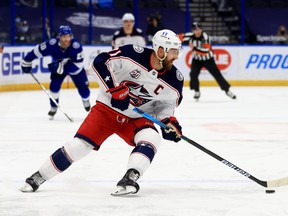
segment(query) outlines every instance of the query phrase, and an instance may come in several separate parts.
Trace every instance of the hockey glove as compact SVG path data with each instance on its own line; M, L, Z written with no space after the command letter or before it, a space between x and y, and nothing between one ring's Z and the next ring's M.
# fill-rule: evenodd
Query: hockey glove
M178 142L182 139L180 138L182 135L182 128L179 124L179 123L175 117L171 116L171 117L163 119L161 122L168 126L168 129L161 128L162 132L162 135L164 139L176 142Z
M112 108L113 107L120 109L122 111L128 109L130 100L129 92L129 88L125 85L120 85L116 87L108 90L107 92L110 92L112 96L111 101Z
M31 73L32 67L32 62L28 62L24 60L22 60L21 65L22 71L25 73Z
M63 68L64 64L62 62L56 61L54 62L53 62L49 64L48 63L48 67L51 73L56 73L61 75L62 73L63 75Z

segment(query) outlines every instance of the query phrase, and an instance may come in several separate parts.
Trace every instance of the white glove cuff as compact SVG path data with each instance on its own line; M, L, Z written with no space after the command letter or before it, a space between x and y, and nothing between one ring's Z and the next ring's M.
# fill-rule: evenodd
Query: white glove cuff
M32 67L32 62L28 62L24 60L22 60L21 65L23 67Z

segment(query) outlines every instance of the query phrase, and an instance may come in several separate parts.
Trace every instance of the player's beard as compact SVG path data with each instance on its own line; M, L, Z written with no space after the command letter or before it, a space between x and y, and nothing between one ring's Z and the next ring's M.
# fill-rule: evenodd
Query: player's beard
M175 59L168 60L167 57L163 60L162 65L163 65L163 69L168 70L170 70L172 68L173 64L173 63Z

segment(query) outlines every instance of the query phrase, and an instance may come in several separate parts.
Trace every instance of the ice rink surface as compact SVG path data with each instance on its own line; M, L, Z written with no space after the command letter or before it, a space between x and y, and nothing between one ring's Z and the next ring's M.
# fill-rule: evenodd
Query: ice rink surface
M137 195L125 197L114 197L109 194L115 191L117 183L125 173L127 160L132 148L115 136L110 137L103 145L99 152L93 152L85 158L73 164L68 170L42 185L36 193L25 194L19 191L26 178L36 171L42 163L57 149L70 140L87 114L84 109L77 90L61 90L60 106L76 121L71 124L59 110L53 121L49 121L47 114L49 107L48 98L44 91L5 92L0 94L0 172L0 216L19 216L84 216L88 215L111 216L213 216L288 216L288 186L278 187L275 194L266 194L264 188L233 170L186 142L173 143L164 140L149 169L139 181L141 189ZM193 93L188 88L184 88L184 99L177 111L176 115L183 128L183 134L253 175L262 180L272 180L288 176L288 87L234 87L230 89L238 96L237 100L231 100L217 87L202 87L201 91L202 95L199 102L193 101ZM91 101L95 101L98 89L92 89Z

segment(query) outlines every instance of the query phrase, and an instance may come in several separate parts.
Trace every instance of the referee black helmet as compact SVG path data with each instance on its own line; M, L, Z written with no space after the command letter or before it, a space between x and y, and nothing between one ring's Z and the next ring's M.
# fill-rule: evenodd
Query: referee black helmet
M192 24L192 28L193 30L198 28L202 29L202 24L198 22L193 22Z

